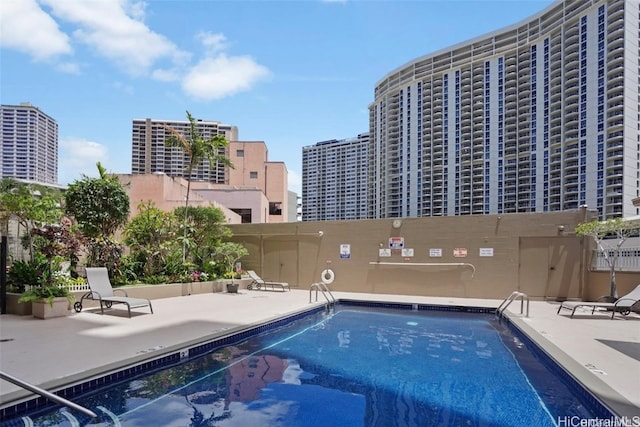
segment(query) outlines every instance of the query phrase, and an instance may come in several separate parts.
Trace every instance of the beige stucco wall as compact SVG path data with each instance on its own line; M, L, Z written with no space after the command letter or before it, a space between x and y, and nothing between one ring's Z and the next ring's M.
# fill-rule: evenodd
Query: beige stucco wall
M572 232L577 224L590 218L591 212L584 210L551 213L492 215L453 217L405 218L399 228L393 228L393 219L272 224L245 224L232 226L235 241L241 242L249 249L250 255L242 259L243 268L255 270L266 279L289 282L292 287L308 289L311 284L321 280L321 273L328 265L336 275L331 290L416 295L487 298L506 298L513 290L519 290L536 299L563 299L589 296L590 277L584 255L592 246L588 239L576 237ZM399 250L392 250L391 257L379 257L379 249L388 249L390 238L403 238L405 249L413 249L413 257L403 256ZM466 257L454 257L455 248L466 249ZM349 255L341 257L341 245L349 245ZM377 262L398 263L393 265L382 265Z
M172 178L165 174L117 174L120 183L124 185L130 199L130 216L132 217L136 215L138 211L138 206L141 202L152 201L158 208L166 211L170 211L180 206L184 206L187 192L187 181L182 178ZM228 222L232 224L237 224L241 223L240 216L223 205L214 200L206 199L196 192L199 183L192 183L189 200L189 206L214 206L219 208L223 211Z
M268 152L266 144L262 141L229 141L229 158L234 166L229 172L229 184L238 187L251 187L260 189L270 202L280 203L282 208L282 215L269 215L267 209L267 215L261 222L275 222L284 222L288 220L287 214L288 204L288 178L286 166L283 162L268 162ZM238 156L238 152L242 152L243 156Z

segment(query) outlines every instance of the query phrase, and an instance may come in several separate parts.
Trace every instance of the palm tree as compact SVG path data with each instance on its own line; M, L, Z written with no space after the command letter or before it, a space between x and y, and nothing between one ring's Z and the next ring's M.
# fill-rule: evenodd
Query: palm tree
M167 125L162 126L170 133L165 141L165 145L169 147L177 147L182 149L189 159L189 161L185 168L187 183L187 192L185 201L183 247L183 261L186 261L187 233L188 209L192 171L196 168L204 161L208 161L211 168L217 166L220 162L229 167L234 167L224 153L224 149L228 146L228 142L224 135L214 135L207 139L203 138L198 128L197 122L187 110L186 112L190 125L188 134L184 135L177 130Z

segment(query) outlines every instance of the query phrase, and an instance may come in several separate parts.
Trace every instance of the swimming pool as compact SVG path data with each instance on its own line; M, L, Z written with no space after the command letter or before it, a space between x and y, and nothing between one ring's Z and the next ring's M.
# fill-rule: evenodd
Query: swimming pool
M190 350L188 357L166 369L157 369L74 398L77 403L92 409L100 415L99 425L145 426L150 425L339 426L446 425L537 426L554 425L560 417L578 417L582 419L610 416L557 367L552 365L535 347L509 325L498 321L489 311L474 313L435 310L427 306L413 306L424 311L358 307L340 303L334 313L315 312L254 336L241 335L224 339L224 348L215 343ZM91 420L79 414L55 409L29 414L34 426L43 426L91 425ZM2 427L26 424L18 418L2 423Z

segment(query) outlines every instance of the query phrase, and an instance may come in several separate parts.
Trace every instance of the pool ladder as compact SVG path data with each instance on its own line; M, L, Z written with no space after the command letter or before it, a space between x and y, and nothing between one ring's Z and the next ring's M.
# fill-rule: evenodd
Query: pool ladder
M526 312L525 317L529 317L529 297L524 293L517 291L513 291L509 297L502 301L496 310L496 316L501 317L508 306L514 301L520 297L521 303L520 312L521 316L523 314L524 304L526 300Z
M316 296L315 301L318 302L318 291L320 291L327 301L326 307L329 311L331 307L335 305L336 301L335 297L332 294L329 288L325 283L321 282L317 282L310 285L309 303L313 302L312 301L312 293L314 289L316 292Z

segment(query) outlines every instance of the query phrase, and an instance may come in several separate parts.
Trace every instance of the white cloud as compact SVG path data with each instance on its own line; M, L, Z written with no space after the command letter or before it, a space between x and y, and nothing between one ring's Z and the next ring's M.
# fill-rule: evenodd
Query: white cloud
M95 177L99 175L96 165L98 161L109 171L108 162L108 149L103 145L86 139L70 137L61 139L59 145L59 182L62 184L67 184L77 179L81 179L83 175Z
M270 75L269 69L256 63L251 57L245 56L228 57L225 53L213 58L205 58L188 71L182 82L183 91L196 98L207 100L219 99L240 92L249 90L254 83Z
M208 51L209 54L213 54L221 51L226 48L226 37L222 33L218 33L214 34L210 32L201 32L196 35L196 37Z
M119 0L83 1L55 0L41 0L51 8L55 17L76 24L80 27L72 33L74 38L94 49L97 54L108 58L120 66L128 73L134 75L145 75L156 61L166 58L178 61L183 57L183 53L169 40L162 35L151 31L143 22L138 19L144 15L144 3L139 2L134 4ZM133 16L126 14L131 12Z
M10 1L5 0L0 2L0 40L0 46L4 48L11 48L28 54L37 61L46 60L59 55L72 53L72 49L67 35L59 29L58 24L46 13L39 7L35 0L26 0Z
M228 43L224 34L203 31L194 36L203 46L199 58L193 63L191 53L181 50L165 36L150 29L144 22L147 3L143 1L123 0L37 0L0 0L1 36L0 40L1 46L25 52L37 60L52 58L58 55L73 53L72 42L88 45L93 55L105 58L131 76L146 76L161 82L180 82L184 93L199 99L208 100L218 99L251 89L256 83L270 75L270 71L249 56L234 56L226 53ZM56 70L77 75L93 64L68 61L54 63ZM71 37L59 28L59 22L64 24Z

